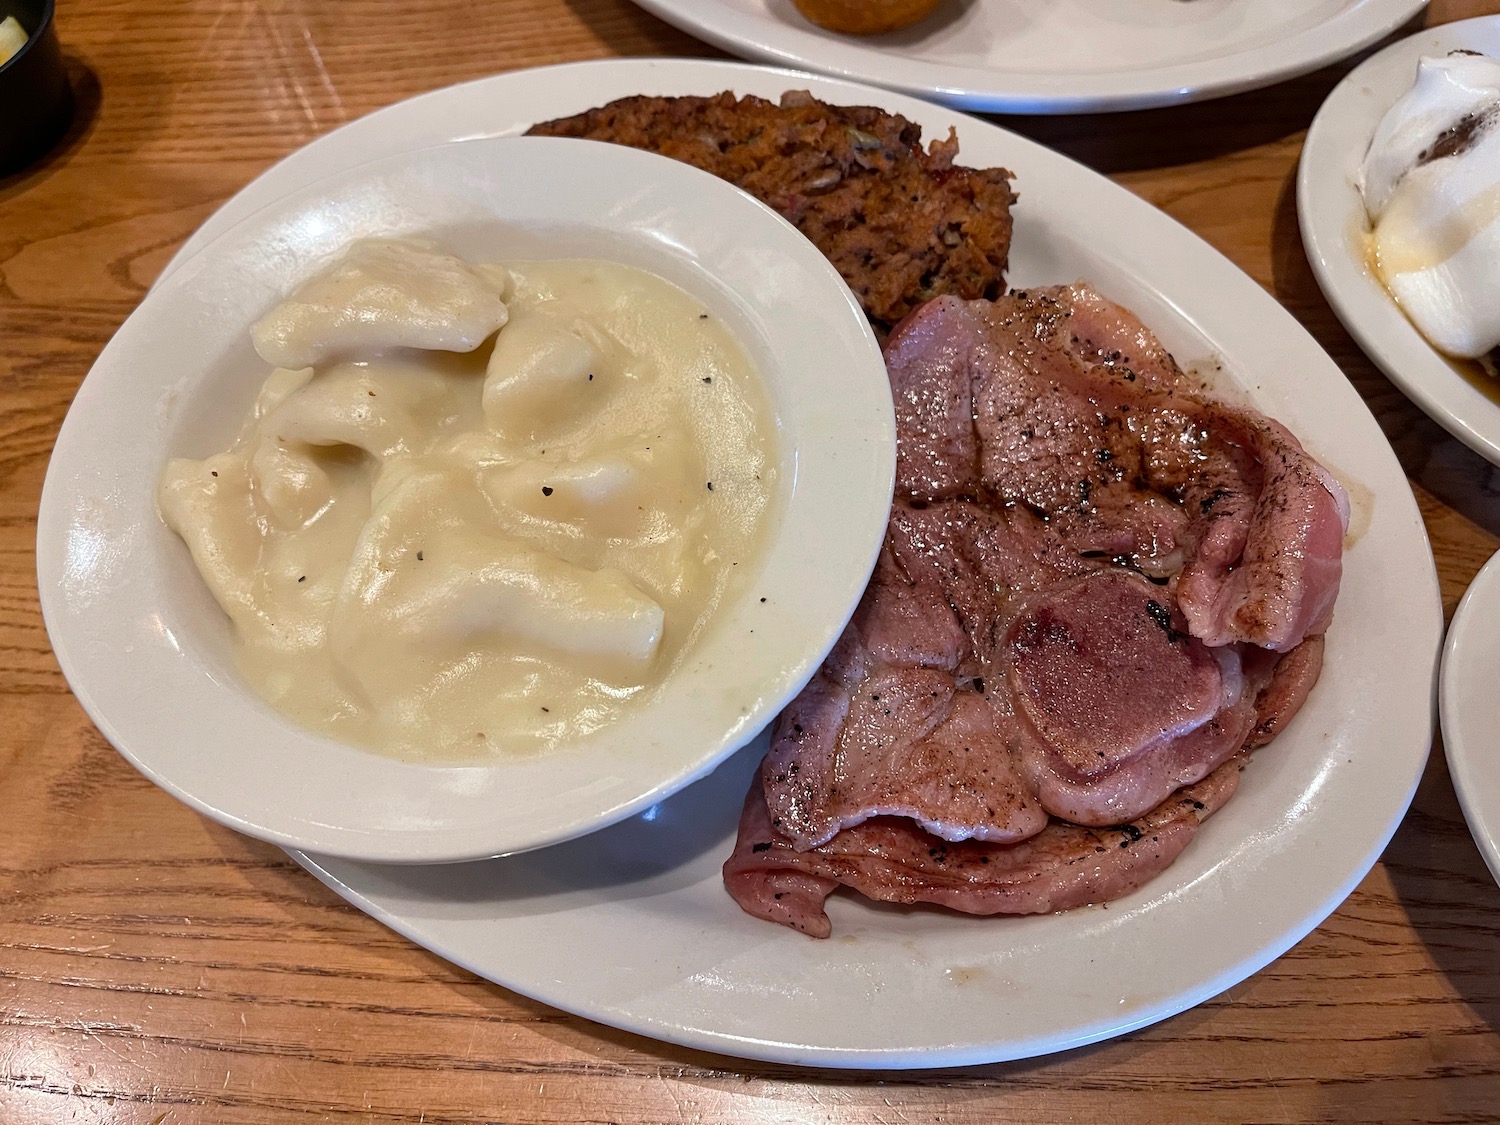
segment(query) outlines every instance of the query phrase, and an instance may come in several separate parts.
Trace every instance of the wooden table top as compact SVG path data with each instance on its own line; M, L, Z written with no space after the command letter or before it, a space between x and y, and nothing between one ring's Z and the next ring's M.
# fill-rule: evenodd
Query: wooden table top
M112 750L75 703L49 649L36 598L33 551L37 507L50 449L70 400L92 361L178 245L225 199L278 158L347 120L412 94L507 69L612 56L717 54L623 0L423 0L401 8L366 0L62 0L57 19L80 104L76 124L50 158L0 183L0 954L0 1123L244 1124L287 1121L552 1122L1446 1122L1500 1121L1500 895L1467 831L1438 748L1412 808L1380 863L1328 922L1270 967L1201 1007L1119 1040L1035 1061L930 1073L868 1074L800 1071L696 1053L593 1025L514 995L439 960L346 905L278 851L206 821L144 780ZM1006 123L1102 170L1209 239L1281 300L1331 353L1371 404L1411 480L1431 534L1447 612L1500 541L1500 473L1449 437L1380 376L1334 320L1300 246L1293 185L1304 129L1347 65L1264 91L1196 106L1107 117L1012 120ZM1497 0L1434 0L1427 24L1500 11Z

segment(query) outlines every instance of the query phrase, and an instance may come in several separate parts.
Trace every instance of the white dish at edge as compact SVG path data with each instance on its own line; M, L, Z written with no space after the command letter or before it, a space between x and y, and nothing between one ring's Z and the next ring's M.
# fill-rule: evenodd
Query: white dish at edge
M1322 683L1288 732L1256 755L1237 795L1161 878L1111 906L1043 917L981 919L879 906L841 895L830 901L835 936L823 943L741 914L718 877L759 746L744 750L708 778L649 812L590 837L511 859L462 866L402 869L297 856L335 891L411 939L496 983L605 1024L708 1051L796 1064L841 1067L936 1067L1027 1057L1085 1044L1152 1023L1216 995L1279 956L1332 912L1372 866L1406 810L1430 748L1442 618L1433 561L1413 495L1387 443L1358 395L1303 329L1251 279L1185 228L1104 178L1034 143L938 106L853 84L734 63L624 60L521 71L431 93L358 120L293 154L233 198L184 248L184 255L234 217L314 178L381 152L447 138L513 131L631 94L705 94L728 88L772 98L793 87L835 102L882 105L921 124L928 138L958 126L964 164L1003 164L1018 175L1012 279L1018 284L1054 283L1085 275L1144 316L1185 364L1224 365L1256 403L1291 426L1351 489L1357 521Z
M1434 349L1411 323L1368 266L1358 239L1368 225L1356 180L1371 138L1384 113L1414 85L1419 59L1463 48L1500 57L1500 14L1443 25L1402 40L1370 58L1349 74L1327 98L1311 126L1301 157L1297 188L1298 210L1304 244L1320 286L1337 316L1373 362L1416 404L1462 442L1493 463L1500 464L1500 403L1467 381L1446 357Z
M1500 669L1500 552L1491 558L1469 586L1452 621L1445 645L1441 671L1440 706L1444 746L1454 786L1473 836L1493 876L1500 882L1500 693L1495 682Z
M285 196L228 231L153 290L104 349L70 408L50 462L38 528L38 574L48 633L70 685L107 738L143 773L200 811L240 831L281 844L372 861L442 862L514 853L593 831L653 804L702 775L754 736L815 671L860 597L882 540L894 476L894 422L883 362L860 306L831 265L791 225L752 198L703 172L647 153L585 141L505 137L440 145L367 162ZM366 752L302 728L259 698L236 672L229 625L179 541L156 514L155 489L168 457L201 457L229 446L270 368L250 348L250 324L359 237L431 236L472 261L600 256L648 270L681 287L735 332L761 377L777 421L782 500L768 514L763 549L659 688L617 720L579 742L549 752L451 764L403 761Z
M682 29L742 57L870 83L985 113L1076 113L1149 108L1228 95L1292 78L1343 58L1393 32L1424 8L1426 0L1110 0L945 0L930 17L908 29L873 38L841 35L818 28L800 15L789 0L635 0L642 7Z

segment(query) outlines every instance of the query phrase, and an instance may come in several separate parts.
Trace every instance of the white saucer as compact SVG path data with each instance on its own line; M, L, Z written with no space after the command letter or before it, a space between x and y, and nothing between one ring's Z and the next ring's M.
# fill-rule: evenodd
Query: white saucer
M1500 882L1500 553L1496 554L1473 580L1453 619L1444 649L1440 691L1440 706L1444 746L1452 778L1471 832L1492 874Z
M1461 441L1492 462L1500 465L1500 383L1477 374L1473 382L1420 335L1367 265L1361 241L1368 224L1356 180L1376 126L1392 104L1412 87L1420 58L1463 48L1500 57L1500 14L1438 26L1390 46L1351 72L1327 98L1310 128L1299 166L1297 200L1304 245L1320 286L1341 322L1373 361L1419 407Z

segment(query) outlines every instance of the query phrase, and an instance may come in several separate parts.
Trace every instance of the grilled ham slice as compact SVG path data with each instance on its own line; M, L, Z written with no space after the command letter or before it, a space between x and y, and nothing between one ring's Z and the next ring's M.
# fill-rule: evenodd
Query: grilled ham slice
M1233 757L1274 737L1306 699L1321 666L1322 641L1338 586L1348 505L1339 486L1278 423L1203 395L1135 316L1083 285L1016 293L994 302L937 298L895 329L886 348L899 430L897 495L883 552L863 601L828 662L777 722L771 749L749 799L726 885L749 912L826 933L820 902L838 882L884 900L941 902L978 913L1058 909L1125 893L1170 863L1202 818L1232 793ZM1118 857L1101 840L1121 831L1131 840ZM1132 828L1151 825L1151 846L1137 848ZM1173 794L1194 785L1207 787L1184 807Z
M1230 798L1238 784L1241 762L1235 759L1132 822L1107 828L1086 828L1055 821L1021 844L949 843L928 834L910 820L883 816L846 830L814 849L799 852L773 827L760 786L752 785L740 822L737 847L723 869L727 889L748 914L789 926L812 937L828 937L832 929L823 903L840 884L876 900L908 904L932 903L975 915L1045 913L1115 899L1136 889L1163 871L1181 853L1201 825Z

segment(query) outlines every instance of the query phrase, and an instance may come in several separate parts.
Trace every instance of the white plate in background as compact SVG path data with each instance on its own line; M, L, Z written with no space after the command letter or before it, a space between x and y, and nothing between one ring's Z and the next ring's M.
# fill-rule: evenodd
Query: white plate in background
M1427 0L1017 0L944 0L930 17L909 28L878 37L856 37L825 31L804 19L789 0L635 0L642 7L682 29L741 57L862 81L985 113L1076 113L1148 108L1221 96L1273 84L1344 58L1388 35L1421 11Z
M1442 664L1440 702L1443 742L1453 781L1470 830L1492 874L1500 882L1500 553L1495 554L1475 578L1461 602L1448 631Z
M880 1068L949 1066L1038 1055L1106 1038L1151 1023L1212 997L1279 956L1333 911L1373 865L1408 805L1430 748L1442 617L1432 556L1410 486L1360 396L1301 326L1255 282L1186 228L1108 180L1042 146L936 105L847 83L728 62L621 60L515 72L448 89L390 107L321 138L265 173L212 217L184 254L232 218L316 177L393 149L470 135L508 132L631 94L707 94L729 88L770 98L799 87L832 102L882 105L919 123L930 138L957 126L964 163L1012 168L1019 189L1011 278L1023 286L1086 278L1142 315L1186 366L1223 366L1249 398L1286 423L1348 485L1355 508L1343 587L1321 684L1285 735L1256 754L1236 796L1160 879L1109 907L1041 917L976 919L932 909L897 909L836 894L829 904L835 935L823 943L741 913L719 880L757 748L747 750L679 796L606 831L523 857L459 866L404 869L298 857L339 893L416 942L508 988L603 1023L713 1052L806 1065Z
M1430 345L1407 318L1367 264L1361 237L1369 228L1356 181L1373 133L1388 109L1414 85L1419 59L1465 48L1500 57L1500 17L1495 15L1443 25L1393 44L1352 71L1326 99L1310 129L1300 160L1297 191L1299 219L1306 251L1323 292L1342 323L1374 363L1425 412L1465 444L1492 462L1500 465L1500 382L1476 373L1471 378Z

